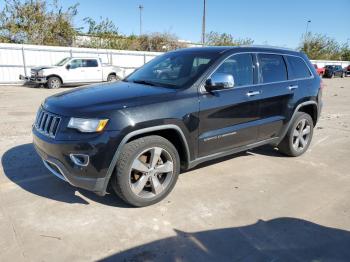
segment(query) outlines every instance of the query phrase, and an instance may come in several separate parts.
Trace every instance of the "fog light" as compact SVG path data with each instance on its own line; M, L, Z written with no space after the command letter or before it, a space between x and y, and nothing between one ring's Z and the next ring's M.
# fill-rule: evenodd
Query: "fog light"
M75 165L80 166L87 166L89 163L89 156L84 154L70 154L70 158Z

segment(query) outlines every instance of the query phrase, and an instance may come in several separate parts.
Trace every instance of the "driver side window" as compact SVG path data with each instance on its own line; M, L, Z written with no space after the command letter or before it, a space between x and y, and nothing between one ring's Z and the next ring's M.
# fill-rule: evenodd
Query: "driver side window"
M214 74L220 73L221 74L225 74L232 75L232 76L234 80L234 87L240 86L251 85L254 83L253 61L252 58L251 54L236 54L238 55L233 55L224 61L215 72Z
M72 60L70 64L70 68L73 69L78 68L83 66L83 64L82 59L74 59L76 60Z

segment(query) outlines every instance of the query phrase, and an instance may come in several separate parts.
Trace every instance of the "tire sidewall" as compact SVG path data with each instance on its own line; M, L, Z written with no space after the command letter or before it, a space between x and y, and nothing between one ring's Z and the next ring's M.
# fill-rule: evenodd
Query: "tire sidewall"
M120 189L124 199L130 204L134 206L141 207L151 205L156 203L160 201L166 197L170 193L174 187L177 181L180 170L180 161L178 153L175 147L167 140L161 137L155 136L151 136L146 138L145 136L143 145L134 149L132 153L128 155L126 163L121 163L118 159L116 170L116 174L113 178L116 180L117 178ZM130 187L129 180L129 173L133 162L136 157L145 150L152 147L160 147L166 150L170 155L173 161L174 166L174 170L173 174L172 179L167 189L162 192L158 195L154 197L150 198L142 198L135 195L132 191ZM114 180L114 184L118 182Z
M108 82L113 82L118 81L118 77L116 75L112 74L111 74L109 76L108 74L107 81ZM115 80L112 80L113 79Z
M302 112L298 112L287 134L288 136L288 142L292 156L299 156L306 152L308 149L311 143L313 135L313 121L310 115ZM298 151L294 149L293 144L293 133L295 129L299 123L302 119L306 119L308 122L310 126L310 135L309 140L306 146L302 151Z

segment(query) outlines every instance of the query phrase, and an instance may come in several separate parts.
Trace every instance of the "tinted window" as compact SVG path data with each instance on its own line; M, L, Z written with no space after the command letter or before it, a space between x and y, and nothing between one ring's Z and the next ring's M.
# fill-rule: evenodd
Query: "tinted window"
M283 81L287 80L287 72L285 63L283 58L281 55L267 54L259 54L258 57L259 65L261 69L261 81L264 83Z
M83 61L84 67L98 67L98 65L97 60L93 59L88 59Z
M291 56L287 56L287 59L289 63L292 73L293 79L303 78L307 78L311 76L310 70L308 68L303 59L302 59L298 57Z
M237 54L239 55L234 55L230 57L219 67L215 73L220 73L229 74L233 76L235 82L234 86L238 86L249 85L253 84L253 65L252 56L249 54Z
M181 52L170 52L155 58L136 71L123 81L129 81L133 82L146 81L154 85L158 86L175 88L179 88L190 85L195 82L198 78L221 54L217 52Z

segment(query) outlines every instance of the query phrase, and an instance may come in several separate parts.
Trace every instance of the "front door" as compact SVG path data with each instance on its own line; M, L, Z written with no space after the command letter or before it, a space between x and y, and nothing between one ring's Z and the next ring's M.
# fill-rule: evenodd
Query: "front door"
M209 92L204 92L200 94L200 110L199 115L200 117L198 155L201 157L229 150L233 148L253 143L257 137L257 127L260 92L259 87L254 85L255 79L253 56L247 52L242 54L234 54L225 60L212 75L216 73L232 75L235 83L233 88L226 89Z
M82 59L73 59L69 64L69 68L66 68L65 70L64 77L64 81L65 83L69 83L84 82L85 76L85 71L83 67L83 63Z

